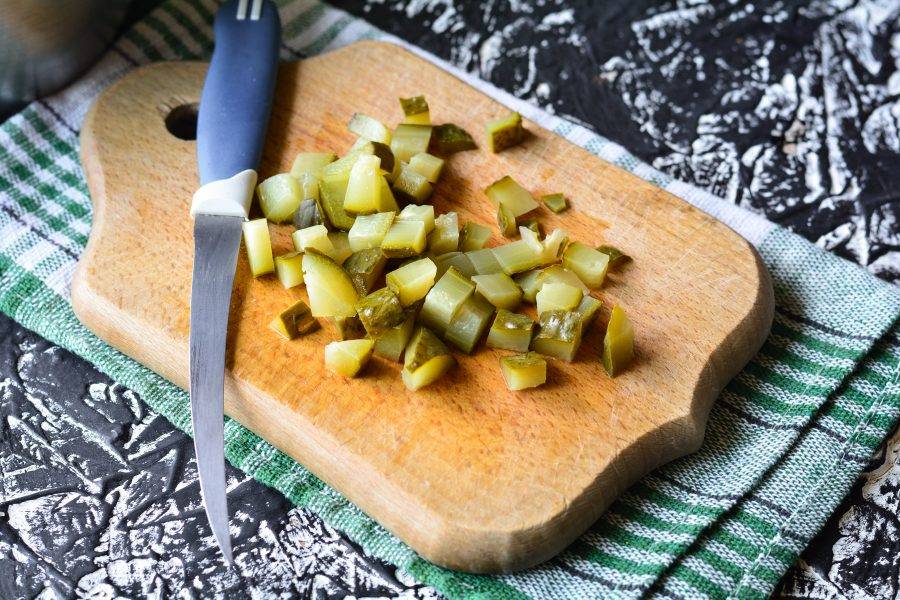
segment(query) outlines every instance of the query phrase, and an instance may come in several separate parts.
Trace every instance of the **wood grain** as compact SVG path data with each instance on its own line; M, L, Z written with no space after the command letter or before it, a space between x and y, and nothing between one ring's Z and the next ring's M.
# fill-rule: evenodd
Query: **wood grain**
M752 247L730 229L690 205L530 123L527 143L496 156L481 150L454 155L433 198L438 211L457 210L463 218L494 224L491 208L481 189L506 173L536 193L566 191L574 208L558 216L543 210L540 217L545 227L561 226L582 242L616 244L637 259L624 270L610 275L600 294L606 309L620 303L630 314L636 331L637 363L614 381L604 374L598 359L603 324L590 334L574 364L551 362L548 386L525 392L507 392L498 368L499 352L484 349L467 358L439 385L410 394L401 383L398 366L377 359L362 378L347 381L324 370L321 347L332 338L328 327L304 339L285 343L265 326L275 313L306 292L283 289L274 278L252 279L242 253L235 281L228 334L226 413L295 458L428 559L451 568L479 572L518 570L549 559L586 530L622 491L647 472L700 446L711 402L758 349L770 329L773 301L770 279ZM99 97L82 129L82 158L94 204L93 232L73 283L73 302L80 319L104 340L184 388L188 379L188 311L192 250L189 202L197 183L194 143L170 136L162 120L173 106L197 101L206 67L198 63L161 63L134 70ZM282 66L260 176L286 171L299 150L346 150L354 140L344 124L358 109L392 124L400 118L397 97L426 92L435 122L456 122L480 138L484 122L505 112L496 102L418 57L390 44L364 41L326 55ZM290 250L289 227L272 228L276 254Z

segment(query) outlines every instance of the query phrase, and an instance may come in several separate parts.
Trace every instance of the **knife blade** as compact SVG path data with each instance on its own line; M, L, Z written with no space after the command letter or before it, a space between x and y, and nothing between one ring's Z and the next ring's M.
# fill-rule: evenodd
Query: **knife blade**
M227 504L224 458L224 391L227 326L232 289L243 222L247 217L257 177L255 170L260 158L276 80L280 26L277 10L268 0L231 0L218 9L214 24L215 48L203 86L197 124L197 156L201 186L194 195L191 210L194 221L194 252L190 312L190 397L196 457L202 500L212 531L227 564L233 561Z

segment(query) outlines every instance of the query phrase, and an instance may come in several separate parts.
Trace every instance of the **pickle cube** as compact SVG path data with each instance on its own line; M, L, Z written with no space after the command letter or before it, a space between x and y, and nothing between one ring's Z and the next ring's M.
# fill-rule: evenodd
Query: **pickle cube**
M302 175L309 174L318 176L323 168L327 165L335 161L336 155L332 153L306 152L298 154L293 163L290 174L299 180Z
M547 367L546 360L533 351L523 354L501 357L500 361L501 371L509 389L515 391L537 387L546 383Z
M460 235L459 251L466 252L482 249L491 235L491 230L486 226L471 221L464 224Z
M486 130L489 148L493 153L497 153L520 143L524 138L524 129L522 125L522 118L520 114L516 112L512 112L507 116L497 120L489 121L486 125Z
M355 306L358 299L358 294L348 274L336 263L329 257L308 253L303 255L302 267L313 317L349 317L356 316Z
M634 355L634 334L632 326L624 310L616 305L612 310L606 333L604 338L602 358L602 363L609 376L614 377L622 372L632 362Z
M444 160L428 153L418 153L411 157L409 163L409 167L423 176L432 184L437 182L440 177L444 164Z
M435 263L427 257L410 262L387 274L386 279L386 284L398 297L401 305L405 307L411 305L425 297L434 284L437 270Z
M500 204L497 211L497 220L500 233L505 237L510 238L514 236L517 230L517 225L515 216L510 208L505 204Z
M366 115L359 113L355 113L348 124L348 129L353 133L362 138L376 142L387 144L391 144L391 133L389 129L379 121Z
M364 296L370 292L386 266L387 259L382 253L380 248L373 248L355 252L344 262L343 266L358 294Z
M548 209L557 214L565 211L568 207L568 201L562 193L554 193L541 196L541 200Z
M538 204L530 193L519 185L514 179L509 176L506 176L496 181L485 189L485 193L495 206L506 205L513 214L515 219L530 211L538 208Z
M257 187L257 194L261 210L267 219L274 223L282 223L291 219L303 199L300 182L288 173L282 173L270 177L261 182Z
M302 259L302 254L298 252L292 252L275 257L274 262L277 276L284 288L288 289L303 284Z
M440 334L445 332L451 321L468 298L474 293L475 287L467 277L454 267L450 267L431 289L426 296L420 315L420 319L424 324Z
M632 260L630 256L624 253L619 249L610 245L601 245L597 247L598 251L609 256L609 267L615 267Z
M359 300L356 304L357 315L369 335L376 336L389 329L402 323L405 317L403 308L397 295L388 288L381 288Z
M484 275L498 273L503 273L503 270L496 258L494 254L493 248L481 248L483 249L470 251L465 253L471 262L477 274Z
M448 212L436 217L434 222L435 228L428 236L427 240L429 252L434 255L457 251L459 243L459 229L457 212Z
M314 331L319 328L319 323L312 315L310 309L306 303L301 300L297 302L280 313L270 324L270 328L286 339L291 340Z
M242 225L243 237L252 276L257 277L274 271L274 262L267 220L264 218L244 222Z
M381 185L383 178L380 172L380 159L373 155L365 155L359 157L351 169L343 205L345 211L351 215L364 215L379 212L381 205Z
M303 229L317 225L324 225L326 222L324 212L318 200L310 199L306 199L301 202L294 215L293 224L296 229Z
M335 331L335 337L339 340L361 339L367 334L358 316L350 317L328 318Z
M541 264L545 265L558 262L563 253L568 242L568 234L564 231L560 229L554 229L542 242L543 248Z
M510 310L515 310L520 304L522 297L522 290L509 276L502 272L489 274L472 276L471 278L476 287L476 291L495 307Z
M575 308L575 312L579 314L582 321L582 332L586 331L589 326L593 323L602 304L600 300L589 295L585 295L582 299L578 306Z
M441 377L457 363L446 346L432 331L425 327L418 327L414 333L405 351L404 364L401 374L403 380L408 389L414 391L432 383Z
M405 258L419 255L424 252L426 244L426 223L419 221L399 221L395 220L382 242L381 248L384 255L390 258Z
M499 309L489 331L486 345L491 348L504 349L522 352L527 352L531 344L534 324L530 316Z
M581 318L578 313L570 311L560 311L550 310L540 314L539 330L532 342L532 349L541 354L558 358L570 362L574 359L581 342L582 333Z
M476 294L472 294L463 304L457 312L446 329L444 336L445 339L467 354L471 353L482 338L490 323L494 313L494 308L487 300Z
M430 205L420 205L412 204L404 207L396 217L397 221L420 221L426 224L426 235L432 232L435 226L435 220L434 207Z
M335 253L335 249L331 239L328 236L328 230L322 225L317 225L296 231L291 235L295 250L305 253L314 253L332 257Z
M352 253L349 243L349 237L348 232L340 231L336 231L334 232L329 232L327 236L334 249L332 253L329 256L337 263L341 266Z
M461 151L469 150L477 148L473 138L469 133L460 127L452 123L447 123L434 127L431 139L431 144L435 151L446 156Z
M542 255L540 252L536 252L534 247L526 240L520 240L500 246L494 248L494 255L504 272L510 275L530 270L540 265Z
M430 125L430 113L428 104L424 96L421 95L409 98L398 98L404 114L403 122L411 124L426 125Z
M410 168L406 163L401 166L399 175L395 179L393 184L394 190L404 203L420 204L426 201L430 196L433 190L432 186L424 176Z
M327 344L325 348L325 364L328 369L337 374L347 377L355 377L369 361L373 351L374 343L372 339L360 339L337 341Z
M404 123L397 126L394 131L390 146L394 154L396 160L407 162L415 155L419 153L427 152L432 135L432 128L430 125L410 124Z
M467 277L471 277L477 273L472 262L469 258L468 253L454 252L450 252L434 257L433 259L437 268L436 279L440 279L447 271L450 267L454 267L461 273Z
M589 289L575 273L558 264L547 267L539 271L537 278L538 289L546 283L564 283L580 289L584 295L589 294Z
M518 274L514 277L514 281L519 285L523 292L523 300L531 304L536 303L536 295L542 284L538 280L542 271L540 268L522 273Z
M380 248L381 244L394 221L395 215L393 212L381 212L376 214L358 216L349 231L349 243L350 249L354 252L367 249L376 248Z
M562 261L563 266L574 272L589 288L596 289L601 286L606 274L610 256L579 242L573 242L567 246L563 254Z
M336 229L349 230L354 222L354 217L348 214L343 208L344 200L349 179L349 172L346 177L336 176L335 178L323 176L319 183L320 197L320 203L329 224Z
M397 362L401 361L403 357L404 351L412 335L415 324L415 312L410 310L405 319L401 324L385 331L373 338L375 342L374 349L375 355Z
M536 296L536 305L537 313L540 315L547 311L570 311L576 308L581 301L584 295L581 289L565 283L549 282L542 285L540 290Z

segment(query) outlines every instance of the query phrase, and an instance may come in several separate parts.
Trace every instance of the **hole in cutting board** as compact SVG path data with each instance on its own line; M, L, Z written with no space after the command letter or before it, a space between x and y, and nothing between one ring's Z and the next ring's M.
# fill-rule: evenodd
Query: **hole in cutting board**
M194 102L179 105L171 109L165 117L165 125L170 134L182 140L195 140L197 129L197 118L199 107L198 103Z

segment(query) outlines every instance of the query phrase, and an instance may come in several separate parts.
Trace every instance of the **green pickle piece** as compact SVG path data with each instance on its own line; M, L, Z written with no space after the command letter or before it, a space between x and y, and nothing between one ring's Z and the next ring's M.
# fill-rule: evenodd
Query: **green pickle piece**
M379 169L380 159L373 155L365 155L358 158L351 170L345 194L343 206L346 213L352 215L364 215L377 213L382 210L382 198L381 187L383 179Z
M532 269L540 265L542 256L541 252L536 250L534 246L526 240L523 239L493 248L494 254L503 271L509 275L513 275L519 273Z
M427 294L419 316L422 323L442 335L460 308L470 296L474 293L475 287L467 277L454 267L450 267L436 283Z
M268 220L274 223L283 223L291 219L304 197L300 182L294 177L287 173L282 173L266 178L257 187L257 195L261 211Z
M343 231L336 231L334 232L329 232L327 236L333 247L333 252L328 255L340 265L342 265L353 252L350 247L348 233Z
M337 157L334 153L306 152L298 154L293 163L290 174L298 179L307 174L318 176L325 166L335 161Z
M504 176L494 182L485 189L485 193L498 209L501 205L506 205L516 219L517 218L535 209L539 206L531 194L520 185L510 176Z
M403 123L397 126L394 131L390 146L396 160L408 163L412 156L420 153L427 152L431 141L433 128L429 125Z
M472 262L467 254L459 252L449 252L433 257L434 262L437 268L436 275L436 279L440 279L447 271L450 267L454 267L465 276L470 277L477 273Z
M529 316L500 308L497 313L491 326L486 343L487 347L522 352L527 352L531 344L534 325L533 321Z
M495 307L510 310L515 310L521 302L522 296L522 291L512 278L502 272L481 275L477 275L470 277L476 286L476 291Z
M323 177L320 181L319 185L320 195L320 203L329 224L336 229L349 230L352 226L355 218L346 212L343 205L349 179L349 171L346 177Z
M352 317L328 318L331 323L335 331L335 335L338 340L360 339L366 336L366 331L358 317Z
M424 252L427 238L426 233L426 222L409 220L405 221L395 220L382 242L381 247L383 254L390 258L406 258L420 255Z
M565 211L568 207L568 201L564 194L560 193L552 193L541 196L540 200L548 209L557 214Z
M503 118L491 121L486 124L486 131L488 142L488 146L491 152L497 153L520 143L524 138L524 129L522 125L522 118L520 114L512 111L509 115Z
M403 380L408 389L415 391L434 382L441 377L454 366L456 362L446 345L428 328L420 326L416 329L405 350L404 365L401 374Z
M324 213L319 201L314 199L304 199L300 204L294 214L293 222L295 229L303 229L317 225L325 225L326 221Z
M603 343L602 363L609 376L614 377L626 369L633 359L634 355L634 334L632 326L624 310L616 305L612 310Z
M515 216L510 208L505 204L499 204L497 211L497 219L499 231L504 237L511 238L517 233L518 228Z
M397 177L394 182L393 187L395 193L403 202L415 204L421 204L429 198L433 190L432 186L424 176L411 168L407 164L403 164Z
M566 248L562 257L562 265L572 271L591 289L596 289L601 286L606 274L610 256L580 242L572 242Z
M275 268L267 219L264 218L242 222L243 239L252 276L256 277L273 272Z
M547 369L547 364L544 358L533 352L503 357L500 360L501 371L509 389L515 391L537 387L546 383Z
M325 256L307 253L303 255L302 267L312 313L316 317L351 317L356 315L355 306L359 296L353 283L346 271L333 260Z
M609 245L601 245L596 248L601 253L606 254L609 258L609 267L616 267L626 263L633 259L616 247Z
M479 295L473 294L464 302L452 319L444 334L444 339L466 353L471 354L489 326L495 309L489 302Z
M539 271L537 277L537 281L538 289L546 283L564 283L578 288L582 290L583 294L589 294L589 289L575 273L558 264L543 268Z
M291 340L314 331L319 328L319 323L312 315L309 307L304 301L300 300L281 312L270 324L269 327L286 339Z
M535 233L539 240L543 234L541 226L538 220L534 218L530 218L523 220L519 223L520 228L523 227Z
M598 299L590 295L586 295L582 299L578 306L573 310L580 315L582 322L582 328L583 332L595 321L598 312L602 305L602 302Z
M337 374L347 377L355 377L365 366L369 361L373 352L374 344L373 340L364 338L331 342L325 346L325 364L328 369Z
M446 156L457 152L475 149L477 146L474 140L470 134L460 127L452 123L448 123L435 126L432 134L431 143L431 147L438 153Z
M387 274L386 279L386 285L398 296L401 306L407 307L424 298L435 282L437 270L435 263L429 258L425 257L421 259L412 261Z
M430 125L430 115L429 106L424 96L421 95L408 98L399 98L399 102L404 114L404 123L426 125Z
M573 286L566 283L549 282L543 284L536 296L536 308L539 315L549 311L570 311L575 309L580 303L584 295L580 287Z
M453 212L448 212L435 217L434 225L434 229L428 236L427 242L429 253L433 255L438 255L450 252L456 252L459 245L459 226L457 213Z
M582 335L581 318L578 313L571 311L565 311L549 310L540 315L539 329L532 341L532 349L541 354L558 358L570 362L574 359L580 345Z
M401 324L405 316L403 308L397 295L390 289L386 287L373 292L362 298L356 304L357 314L367 333L372 336L376 336L384 331Z
M358 216L350 229L348 238L350 249L355 252L362 250L374 248L380 248L382 242L393 224L395 217L394 212L381 212L376 214Z
M302 253L296 251L275 257L274 261L276 274L284 288L289 289L303 284L302 259Z
M303 229L296 230L292 234L292 239L295 250L305 253L314 253L332 257L334 256L336 250L332 241L328 236L329 232L325 226L321 225L316 225Z
M380 248L373 248L355 252L344 262L343 267L360 297L367 295L373 288L376 282L383 272L388 259L383 255Z
M362 138L375 142L380 142L386 144L391 144L391 133L389 129L379 121L369 116L359 113L355 113L351 118L348 124L348 129L353 133Z
M411 169L422 175L432 184L437 182L440 177L444 164L444 160L428 153L419 153L411 157L408 164Z
M465 253L471 262L478 275L483 275L503 272L502 268L494 255L493 248L482 248L482 249L470 251Z
M404 207L397 215L396 221L420 221L424 223L426 227L426 235L430 234L435 229L435 214L434 207L430 205L421 205L411 204Z
M490 228L475 222L469 221L464 224L461 231L460 236L459 250L462 252L468 252L484 248L485 244L491 236L491 232Z
M402 360L405 349L412 335L415 325L415 311L408 310L404 321L399 325L385 331L373 338L375 342L374 351L375 355L392 361L399 362Z
M535 269L518 274L514 277L514 281L519 285L523 292L523 300L531 304L536 303L536 295L542 284L539 280L542 270L540 269Z

